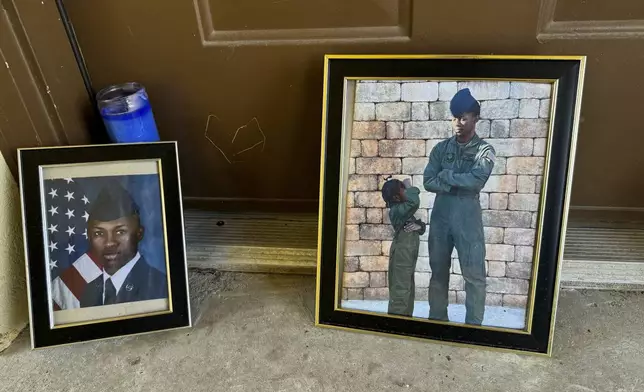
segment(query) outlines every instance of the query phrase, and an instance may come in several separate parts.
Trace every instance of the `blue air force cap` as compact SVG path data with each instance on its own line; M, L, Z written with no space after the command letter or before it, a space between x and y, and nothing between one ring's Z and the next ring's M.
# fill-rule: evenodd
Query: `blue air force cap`
M104 187L92 203L89 213L89 220L94 220L106 222L134 215L138 215L139 209L136 203L129 193L118 183L114 182Z
M478 115L480 112L480 105L476 99L471 95L469 88L465 88L458 91L454 96L451 101L450 106L450 111L454 117L461 117L464 113L468 112L472 112Z

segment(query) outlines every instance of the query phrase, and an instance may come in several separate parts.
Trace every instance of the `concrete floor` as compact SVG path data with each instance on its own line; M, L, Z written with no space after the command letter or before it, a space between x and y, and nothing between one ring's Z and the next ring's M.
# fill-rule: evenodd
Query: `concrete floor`
M579 392L598 391L631 392L644 390L644 294L633 293L566 291L560 297L553 357L547 358L457 347L313 327L314 291L313 277L224 274L191 271L191 285L196 321L195 328L35 351L29 351L28 333L23 333L13 345L0 355L0 391L124 391L128 392L149 391L445 391L544 391Z

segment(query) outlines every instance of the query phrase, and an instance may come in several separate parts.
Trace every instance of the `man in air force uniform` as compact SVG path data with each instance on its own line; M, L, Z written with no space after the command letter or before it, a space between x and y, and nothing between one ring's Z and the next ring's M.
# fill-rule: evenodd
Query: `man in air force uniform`
M437 193L430 220L429 247L431 275L429 290L430 319L448 321L448 292L452 249L456 247L465 284L466 300L466 312L465 323L479 325L483 322L486 293L485 243L479 194L491 174L495 159L495 151L493 147L478 136L475 129L480 113L480 105L467 88L457 92L450 103L450 110L454 118L452 124L455 135L437 144L431 151L428 164L424 172L424 187L427 191Z
M138 207L127 191L117 183L104 188L93 203L89 215L87 228L89 244L88 253L92 259L103 266L103 273L96 279L88 283L80 300L81 307L87 307L147 300L167 298L168 292L166 275L149 265L138 250L138 244L143 239L144 229L140 221Z

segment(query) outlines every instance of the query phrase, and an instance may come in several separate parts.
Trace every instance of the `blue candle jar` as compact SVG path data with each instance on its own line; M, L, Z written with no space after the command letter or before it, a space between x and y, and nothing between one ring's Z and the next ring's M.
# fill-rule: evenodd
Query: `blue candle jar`
M145 88L139 83L131 82L122 84L110 86L103 89L97 94L97 104L110 138L114 143L130 143L159 141L159 137L151 106Z

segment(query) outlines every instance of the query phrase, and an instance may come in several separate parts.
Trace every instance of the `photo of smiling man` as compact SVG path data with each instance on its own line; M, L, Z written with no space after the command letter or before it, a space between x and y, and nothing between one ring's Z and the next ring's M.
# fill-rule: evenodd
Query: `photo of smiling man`
M117 165L89 164L73 167L55 167L44 170L47 209L44 213L47 226L46 236L49 271L51 308L55 325L110 318L126 317L135 314L169 311L170 290L167 272L168 266L163 218L164 214L162 191L160 184L160 169L155 161L140 161Z
M144 228L141 224L138 207L127 191L117 184L112 187L102 189L89 216L88 227L89 247L89 256L103 264L103 274L88 284L80 300L80 306L85 307L157 299L167 297L167 287L165 275L148 264L139 251L138 245L144 236Z

